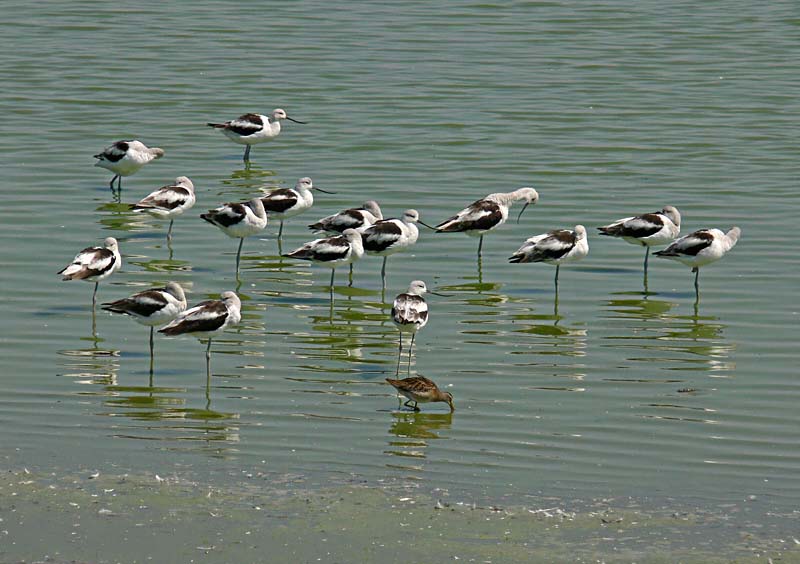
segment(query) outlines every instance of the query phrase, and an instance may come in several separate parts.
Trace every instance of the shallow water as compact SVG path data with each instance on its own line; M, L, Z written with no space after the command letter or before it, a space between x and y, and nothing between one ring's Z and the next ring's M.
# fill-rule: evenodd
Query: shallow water
M604 2L582 7L559 3L500 5L464 3L444 9L411 2L399 10L350 4L303 3L260 10L201 2L126 12L89 3L25 6L8 13L3 23L4 127L1 219L4 311L1 419L9 467L161 472L188 471L197 479L229 483L231 467L298 474L319 485L343 476L367 481L398 480L487 502L522 495L692 500L698 507L751 500L763 515L797 508L800 455L797 448L797 256L790 245L795 222L797 99L790 87L797 73L796 12L792 3L712 5ZM332 309L327 295L328 271L279 257L275 224L244 244L242 283L243 322L214 342L213 376L207 391L203 345L194 339L156 339L156 374L148 374L147 328L99 311L93 325L90 284L62 283L55 274L78 250L110 235L119 238L125 268L100 286L99 301L109 301L173 279L187 288L190 304L238 287L233 275L236 243L199 219L199 213L224 201L241 200L307 175L336 195L317 194L314 209L287 222L282 249L289 250L312 238L305 225L334 211L376 198L389 216L414 206L432 224L488 193L534 185L542 198L523 215L485 238L482 264L476 264L476 239L423 230L414 250L389 259L389 288L381 295L379 258L358 263L352 288L340 271ZM701 227L742 226L743 237L727 257L701 272L701 300L696 304L689 269L651 257L648 293L642 293L641 249L594 235L594 226L670 204L682 210L684 234ZM175 223L172 250L165 245L166 223L130 213L110 196L107 171L92 167L92 156L115 139L133 137L166 150L166 156L123 181L122 202L133 202L181 174L193 178L199 204ZM450 297L430 296L431 321L419 335L411 371L431 377L455 396L455 414L439 403L416 414L400 410L383 378L394 375L398 336L388 317L391 298L416 278ZM561 269L559 300L555 302L550 265L507 265L507 257L530 235L578 223L590 229L588 259ZM254 148L249 169L241 163L241 149L203 123L281 107L309 125L287 124L278 140Z

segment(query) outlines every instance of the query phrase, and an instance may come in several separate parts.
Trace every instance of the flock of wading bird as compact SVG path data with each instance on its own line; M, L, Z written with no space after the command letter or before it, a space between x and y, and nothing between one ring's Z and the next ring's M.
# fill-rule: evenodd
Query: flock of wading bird
M386 288L386 265L388 257L413 246L419 237L417 222L437 232L459 232L478 238L478 258L480 262L484 235L506 223L512 203L525 202L516 222L529 205L537 203L539 196L536 190L527 186L510 192L489 194L433 227L422 222L416 209L406 210L400 218L385 218L374 200L323 218L309 226L313 231L330 235L312 240L283 256L308 261L331 268L330 288L332 301L336 267L349 264L351 283L353 263L365 254L383 256L382 287ZM241 301L234 291L224 291L218 300L207 300L188 309L183 287L172 281L163 288L150 289L119 300L102 304L104 310L128 315L141 324L150 327L150 372L152 376L154 328L166 336L189 335L206 340L207 386L211 375L211 347L213 338L241 321ZM669 245L655 256L676 260L692 268L696 296L699 300L699 268L722 258L737 243L741 230L736 226L725 232L715 228L701 229L679 238L681 215L674 206L665 206L661 211L623 218L598 229L602 235L616 237L645 248L643 272L646 292L650 247ZM313 207L313 190L324 191L307 178L300 178L295 187L278 189L245 202L225 203L199 216L239 242L236 257L236 281L244 239L264 231L269 217L280 221L278 239L279 249L285 221ZM508 260L512 263L544 262L555 266L555 289L557 298L560 265L586 258L589 250L585 226L576 224L573 229L558 229L528 238ZM108 236L101 247L90 247L80 251L72 262L59 272L65 280L83 280L95 283L92 301L94 316L98 284L121 268L122 260L117 239ZM97 165L114 173L109 185L117 199L121 194L122 177L130 176L147 164L164 156L164 149L148 147L136 139L116 142L95 156ZM409 336L408 359L409 375L415 334L428 323L428 306L423 296L428 291L424 281L415 280L394 301L390 316L400 332L396 376L400 371L404 333ZM246 146L243 158L248 164L252 146L274 138L280 133L282 120L304 123L290 118L284 109L275 109L270 115L248 114L227 122L208 124L236 143ZM135 211L170 221L166 240L171 244L173 220L194 206L196 199L192 180L182 175L172 184L158 188L130 208ZM453 411L453 397L424 376L387 380L406 399L405 405L417 411L419 402L446 402Z

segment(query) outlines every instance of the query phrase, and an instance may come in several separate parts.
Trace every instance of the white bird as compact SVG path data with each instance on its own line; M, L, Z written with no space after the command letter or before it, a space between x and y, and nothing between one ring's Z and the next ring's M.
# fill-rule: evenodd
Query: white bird
M377 202L371 200L364 203L361 208L351 208L323 218L307 227L315 232L341 233L346 229L351 228L356 229L362 232L367 228L383 218L381 210Z
M678 210L672 206L665 206L661 211L620 219L606 226L598 227L599 232L604 235L621 238L629 243L646 247L646 252L644 260L644 277L646 282L648 267L648 260L651 246L658 246L667 244L673 241L680 233L681 216Z
M121 190L121 177L132 175L145 165L154 160L159 159L165 154L164 150L160 148L149 148L138 140L122 140L116 142L94 156L97 160L95 166L107 169L115 174L110 183L110 188L114 191L114 181L117 180L117 190Z
M129 297L102 304L102 309L110 312L128 315L138 323L150 328L149 344L150 348L150 372L153 373L154 343L153 339L155 327L163 325L173 320L186 309L187 305L185 294L181 286L175 282L170 282L163 288L155 288L136 293Z
M176 178L174 184L164 186L154 191L130 208L136 212L144 212L160 219L170 219L167 239L169 243L172 239L172 231L174 219L195 205L196 200L193 182L187 177L181 176Z
M241 320L241 301L235 292L227 291L222 293L219 300L213 300L205 301L179 314L177 318L158 331L166 336L190 335L200 339L207 338L208 342L206 350L207 374L210 378L211 369L210 364L212 339L229 327L237 325Z
M222 230L225 234L232 238L240 238L236 259L236 276L238 280L240 257L244 238L263 231L267 224L267 216L260 198L254 198L248 202L240 203L226 203L217 208L200 215L201 218Z
M246 145L246 149L243 158L245 162L249 161L251 146L277 137L281 130L281 120L287 120L301 124L305 123L289 117L284 109L275 109L269 116L251 113L245 114L236 119L220 123L207 123L208 126L221 130L225 136L237 144Z
M537 203L539 196L535 189L528 187L523 187L517 190L506 193L494 193L476 201L455 215L442 222L435 227L436 232L462 232L473 237L479 237L478 257L480 260L484 234L504 224L508 220L510 206L517 201L524 200L525 204L517 217L517 223L528 205Z
M283 188L272 191L266 196L261 199L264 207L269 216L274 217L280 220L280 226L278 236L279 241L282 235L284 220L291 218L307 210L313 205L314 201L312 190L316 190L330 194L334 193L322 189L313 185L312 179L308 177L304 177L299 179L294 188Z
M364 252L361 233L354 229L347 229L340 235L317 239L306 243L297 249L281 256L310 261L317 264L328 266L331 270L330 288L332 294L336 267L345 264L350 264L363 256Z
M420 280L415 280L410 283L409 290L396 296L391 311L392 321L398 329L400 334L397 368L396 373L399 373L402 350L403 333L411 334L411 341L408 353L408 371L410 371L412 351L416 332L423 328L428 322L428 306L422 295L428 292L425 282ZM429 293L440 295L434 292Z
M362 234L365 252L370 255L384 256L381 272L382 280L382 287L386 288L386 267L388 256L404 250L415 244L418 239L419 231L416 225L419 220L419 213L413 209L407 209L401 218L396 218L380 220L364 230Z
M719 260L731 249L736 245L741 234L741 230L738 226L734 226L726 233L714 228L698 230L676 240L665 249L654 253L658 257L676 260L691 268L695 275L694 283L697 297L699 297L699 268Z
M560 265L566 263L580 260L587 256L589 249L587 235L585 227L581 225L576 225L573 230L555 230L529 238L508 260L513 263L543 262L556 265L555 282L556 293L558 290L558 281Z
M92 301L94 311L96 304L96 294L100 282L121 268L122 262L117 240L111 236L104 240L104 247L89 247L84 249L77 254L71 263L57 273L63 276L62 280L83 280L95 283Z

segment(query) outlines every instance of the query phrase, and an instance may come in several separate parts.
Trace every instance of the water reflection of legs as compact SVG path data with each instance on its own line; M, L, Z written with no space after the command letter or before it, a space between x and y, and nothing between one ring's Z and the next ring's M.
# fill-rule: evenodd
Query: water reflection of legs
M399 371L400 367L402 352L402 332L400 332L399 335L399 342L398 355L397 364L396 375L399 375Z
M381 272L382 282L382 288L385 289L386 287L386 266L388 258L388 256L384 256L382 266Z
M559 275L560 265L557 264L556 267L555 278L554 283L556 296L558 293L559 288L558 283Z
M409 349L408 356L408 373L410 376L411 365L411 361L413 346L415 338L415 333L412 333L412 337L411 342Z
M243 244L244 240L244 238L240 238L240 242L238 248L236 258L236 277L237 281L239 280L240 262L240 257Z
M155 328L151 326L150 329L149 341L150 353L150 365L149 370L151 381L152 383L152 378L154 371L154 330Z
M480 252L479 252L478 256L478 260L477 264L478 268L478 284L482 284L483 283L482 278L482 258ZM481 240L482 242L482 237Z
M694 288L695 286L696 296L696 303L699 302L699 267L695 267L691 270L695 273Z

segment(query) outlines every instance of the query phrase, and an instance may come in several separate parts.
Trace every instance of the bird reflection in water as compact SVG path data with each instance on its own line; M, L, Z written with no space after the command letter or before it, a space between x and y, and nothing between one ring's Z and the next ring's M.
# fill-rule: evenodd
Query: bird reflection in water
M93 315L93 331L91 336L79 338L83 341L92 343L90 347L85 348L60 350L58 354L69 359L60 363L65 371L59 375L75 379L77 383L107 386L116 386L120 367L120 350L101 348L104 339L97 336L94 325L95 321ZM82 394L87 392L78 392Z
M425 458L425 450L428 446L428 441L445 438L440 432L450 430L455 413L412 412L398 411L391 412L392 423L389 429L389 434L396 438L389 440L389 449L385 450L385 454L402 457Z

